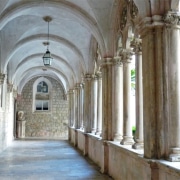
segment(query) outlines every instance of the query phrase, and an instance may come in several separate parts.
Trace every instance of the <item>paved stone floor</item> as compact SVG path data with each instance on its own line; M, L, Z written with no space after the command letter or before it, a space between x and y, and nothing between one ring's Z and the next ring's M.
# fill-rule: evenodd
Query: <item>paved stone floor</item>
M10 147L0 154L0 180L110 180L111 178L107 176L100 173L98 167L88 159L83 157L80 152L79 152L65 140L34 140L18 140L14 141Z

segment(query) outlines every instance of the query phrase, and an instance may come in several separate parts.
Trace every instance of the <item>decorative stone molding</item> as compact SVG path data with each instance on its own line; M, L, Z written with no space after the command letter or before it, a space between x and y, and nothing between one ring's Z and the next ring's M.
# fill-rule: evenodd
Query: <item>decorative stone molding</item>
M176 26L180 26L180 13L176 12L169 11L164 17L165 18L163 18L166 25L174 26L178 27Z
M127 22L127 8L129 7L125 6L124 6L122 11L120 24L120 28L122 31L125 27Z
M138 9L133 0L128 0L130 1L126 3L126 6L125 4L122 10L120 22L120 28L122 31L125 27L127 22L128 10L130 13L130 15L132 19L136 18L138 14Z
M1 86L4 82L5 78L5 74L0 73L0 84Z
M142 40L139 38L134 38L131 42L130 46L132 47L134 52L140 54L142 53Z
M101 67L102 65L102 67L108 65L112 65L113 62L111 57L106 57L108 58L104 58L102 61Z
M130 5L130 12L131 16L133 19L137 17L138 13L138 9L133 0L132 2L131 0Z

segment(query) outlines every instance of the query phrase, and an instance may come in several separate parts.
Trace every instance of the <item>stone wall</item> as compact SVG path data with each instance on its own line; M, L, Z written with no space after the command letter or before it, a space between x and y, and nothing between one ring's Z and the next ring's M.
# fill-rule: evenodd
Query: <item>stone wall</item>
M68 101L64 99L64 92L62 86L55 80L51 78L46 78L52 83L51 100L51 110L46 112L40 111L42 112L36 112L38 111L33 112L33 107L32 109L33 103L33 85L35 81L37 78L30 80L24 87L20 96L19 94L19 96L17 102L17 111L24 111L25 121L26 119L26 125L25 136L28 137L39 137L64 138L68 138L68 130L67 126L68 122Z

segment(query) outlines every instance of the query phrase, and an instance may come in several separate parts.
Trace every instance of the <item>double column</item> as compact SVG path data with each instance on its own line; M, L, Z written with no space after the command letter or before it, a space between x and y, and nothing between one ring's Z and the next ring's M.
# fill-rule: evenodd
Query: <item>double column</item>
M172 161L180 161L180 13L176 12L168 12L165 17L165 42L167 46L166 47L166 59L165 64L166 62L167 83L167 103L166 107L168 111L168 125L169 123L168 133L169 143L168 141L169 147L169 160Z

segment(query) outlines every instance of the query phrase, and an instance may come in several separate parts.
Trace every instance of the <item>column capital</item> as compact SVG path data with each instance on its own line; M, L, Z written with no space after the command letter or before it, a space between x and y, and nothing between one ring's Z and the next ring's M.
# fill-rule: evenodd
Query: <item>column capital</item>
M92 80L97 80L98 77L97 74L92 74Z
M131 63L132 57L133 53L134 54L132 50L133 49L125 49L123 52L123 58L122 62L125 63Z
M73 94L74 93L74 89L69 89L69 94Z
M96 74L98 79L102 79L102 72L100 71L99 70Z
M111 57L106 57L108 58L103 58L101 65L102 67L108 65L112 65L113 61L112 62L113 58Z
M113 65L116 66L122 66L123 65L122 56L117 56L113 58Z
M134 38L131 42L131 47L132 47L134 52L136 53L134 54L142 54L142 39L138 38Z
M168 11L168 12L163 18L166 25L171 27L180 28L180 13L178 12L172 11Z
M92 75L87 73L87 74L84 75L84 81L90 81L92 79Z
M75 89L80 89L81 85L81 83L76 83Z
M5 74L0 73L0 84L1 86L4 82L5 76Z

